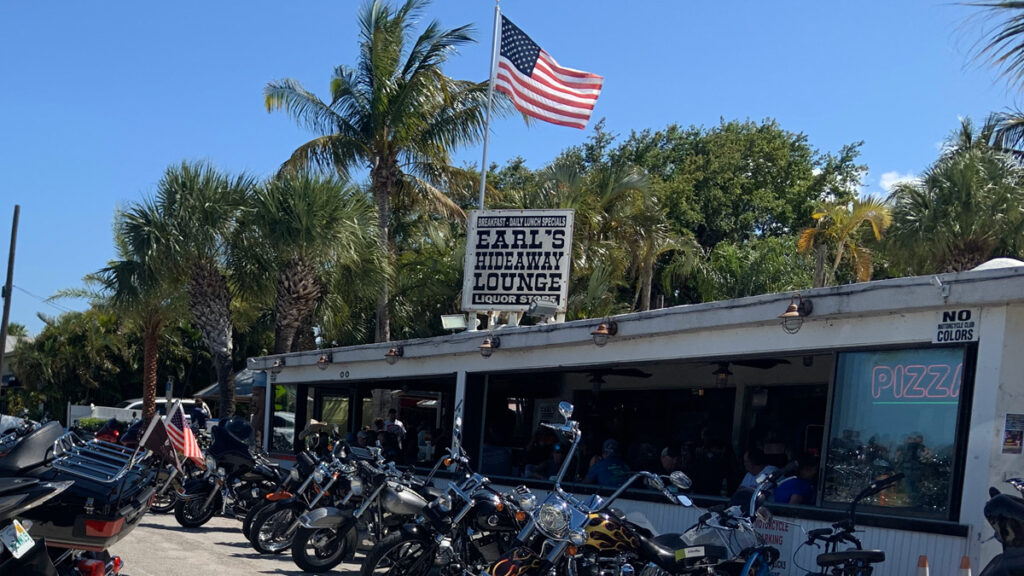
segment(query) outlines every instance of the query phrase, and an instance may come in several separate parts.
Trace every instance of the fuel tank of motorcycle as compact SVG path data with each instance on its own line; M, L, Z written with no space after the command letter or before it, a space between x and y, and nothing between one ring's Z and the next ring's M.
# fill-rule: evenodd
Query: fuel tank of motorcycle
M515 531L519 529L510 511L494 495L486 494L474 494L475 505L473 509L475 526L481 531Z
M487 567L485 571L489 576L525 576L529 574L536 574L539 570L542 564L542 558L529 548L525 547L517 547L511 549L499 559Z
M632 531L620 521L606 512L589 514L585 532L588 538L585 546L594 548L600 552L622 552L636 549L639 544L637 537Z
M413 490L397 484L389 482L387 486L383 489L380 496L382 504L387 511L393 514L400 515L413 515L417 514L426 506L427 502L423 497Z

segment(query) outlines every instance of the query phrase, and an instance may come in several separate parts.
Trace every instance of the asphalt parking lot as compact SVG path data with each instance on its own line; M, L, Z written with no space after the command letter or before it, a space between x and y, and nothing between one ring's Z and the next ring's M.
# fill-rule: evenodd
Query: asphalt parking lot
M111 553L120 555L125 563L121 574L125 576L245 576L263 574L298 576L308 574L295 567L289 550L279 555L262 555L256 552L241 534L241 520L216 517L201 528L185 529L178 525L172 514L148 514L131 533L111 548ZM358 574L361 565L345 563L335 568L330 574ZM358 552L354 560L359 561L362 555Z

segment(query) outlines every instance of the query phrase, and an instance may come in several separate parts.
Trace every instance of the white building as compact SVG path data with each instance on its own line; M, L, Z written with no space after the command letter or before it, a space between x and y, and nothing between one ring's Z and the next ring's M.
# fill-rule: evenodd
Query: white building
M806 303L799 331L784 331L779 319L794 295L778 294L670 308L614 317L618 332L598 347L592 334L602 319L459 333L430 339L350 347L250 359L250 368L271 372L270 411L292 415L298 430L312 417L335 422L351 432L383 415L383 405L396 407L407 428L405 458L415 460L417 426L449 432L454 412L461 413L465 425L463 442L478 469L503 484L520 484L551 445L533 437L539 420L555 418L554 406L562 399L574 403L590 455L608 438L615 438L632 466L656 466L663 447L695 454L699 461L690 462L698 505L722 501L742 475L741 454L756 445L779 465L789 458L821 458L812 493L814 505L775 506L775 514L806 529L827 526L845 515L850 497L873 479L903 471L906 480L857 509L865 547L885 549L888 558L878 573L914 574L919 555L928 555L932 576L953 576L966 554L977 572L999 549L982 514L989 486L1009 489L1005 479L1024 475L1021 441L1024 428L1024 267L1006 267L933 277L915 277L804 291L798 300ZM621 509L643 511L659 531L683 531L700 512L665 504L655 495L637 492L618 502ZM771 536L782 550L783 574L804 574L791 566L813 567L816 550L804 546L799 527L780 525ZM480 346L489 333L501 341L489 357L482 356ZM586 474L587 460L577 463L580 476ZM544 489L546 480L530 480L537 489ZM577 485L571 489L583 493L595 488ZM291 447L279 443L271 449L287 452Z

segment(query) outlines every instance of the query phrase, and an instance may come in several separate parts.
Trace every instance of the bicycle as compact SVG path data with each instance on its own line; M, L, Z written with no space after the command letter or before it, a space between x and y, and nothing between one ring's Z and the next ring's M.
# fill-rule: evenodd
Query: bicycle
M871 576L875 565L885 561L885 552L881 550L864 550L860 539L855 536L856 531L855 514L857 505L862 500L879 493L903 479L904 474L900 473L869 484L855 497L850 506L849 517L833 524L831 528L814 529L807 532L808 539L796 551L806 545L818 546L817 542L823 542L825 551L816 557L816 563L823 571L811 572L799 566L796 567L805 571L808 576ZM848 544L846 548L840 549L841 544Z

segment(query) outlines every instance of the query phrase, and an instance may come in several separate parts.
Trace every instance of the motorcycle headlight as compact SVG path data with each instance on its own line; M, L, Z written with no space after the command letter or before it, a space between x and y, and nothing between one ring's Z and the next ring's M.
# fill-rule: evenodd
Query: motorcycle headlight
M220 477L222 477L226 476L226 470L222 467L218 467L216 470L216 475Z
M587 541L587 537L586 533L580 530L571 530L568 535L568 539L571 544L578 547L582 547Z
M564 538L568 530L570 518L570 512L566 503L560 502L547 502L541 505L537 515L537 522L540 529L551 536L557 538Z
M517 494L517 503L520 508L524 511L529 512L536 508L536 496L531 493L524 494Z

